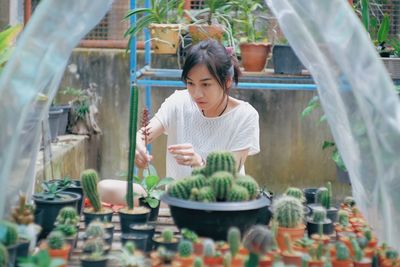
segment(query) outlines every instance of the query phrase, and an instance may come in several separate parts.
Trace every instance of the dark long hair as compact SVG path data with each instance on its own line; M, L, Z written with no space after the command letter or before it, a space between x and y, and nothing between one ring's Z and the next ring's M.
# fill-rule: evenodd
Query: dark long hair
M217 41L213 39L209 39L201 42L193 46L189 51L186 57L185 64L184 62L181 78L184 83L186 83L188 74L193 67L199 64L204 64L207 68L211 75L216 79L218 83L223 89L225 94L229 94L230 88L226 88L226 82L231 76L236 85L241 74L238 64L237 58L221 44Z

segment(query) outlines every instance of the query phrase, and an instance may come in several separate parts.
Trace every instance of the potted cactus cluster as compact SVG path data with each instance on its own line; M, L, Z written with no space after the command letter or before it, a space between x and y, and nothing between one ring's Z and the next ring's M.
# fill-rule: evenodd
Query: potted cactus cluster
M168 189L168 193L162 196L162 200L170 206L171 214L174 219L176 225L180 228L187 228L195 232L201 236L210 237L216 240L222 240L226 239L229 227L236 226L243 232L256 223L257 218L262 210L268 208L271 202L268 198L260 194L259 187L257 183L252 177L238 174L236 171L236 164L233 155L229 152L214 152L209 154L206 161L206 165L202 168L193 170L192 176L177 181Z

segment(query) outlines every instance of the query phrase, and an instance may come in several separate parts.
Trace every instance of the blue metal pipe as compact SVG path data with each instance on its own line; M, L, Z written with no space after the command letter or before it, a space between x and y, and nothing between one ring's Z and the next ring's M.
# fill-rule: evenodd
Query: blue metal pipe
M136 74L137 60L137 56L136 43L137 45L136 37L133 36L131 40L130 47L130 80L132 85L136 79ZM136 23L136 15L130 17L130 25L135 25ZM136 0L131 0L130 3L130 8L132 9L136 8Z

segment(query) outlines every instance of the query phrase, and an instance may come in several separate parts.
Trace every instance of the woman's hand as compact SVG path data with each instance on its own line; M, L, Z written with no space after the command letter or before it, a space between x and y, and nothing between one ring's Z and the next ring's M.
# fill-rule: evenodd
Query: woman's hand
M175 145L172 145L168 147L168 152L169 152L173 155L176 160L178 164L183 165L194 167L197 167L205 165L204 164L203 160L200 155L195 152L193 148L192 144L179 144Z
M153 158L153 156L148 154L145 146L144 143L138 140L136 145L135 158L135 164L137 167L142 169L147 168L148 165Z

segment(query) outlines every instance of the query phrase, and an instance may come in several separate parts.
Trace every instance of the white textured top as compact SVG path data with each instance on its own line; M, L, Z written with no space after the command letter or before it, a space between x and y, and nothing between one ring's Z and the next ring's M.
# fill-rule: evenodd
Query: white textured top
M187 90L177 90L170 96L163 103L155 116L162 124L168 137L167 142L168 145L188 143L192 144L195 151L205 160L209 153L219 150L232 151L237 151L249 149L249 155L254 155L260 151L259 144L259 118L258 113L249 103L239 100L239 105L218 117L208 118L204 116L190 96ZM173 156L167 150L166 161L166 175L177 179L190 176L192 169L191 167L177 164ZM244 172L244 168L240 171Z

